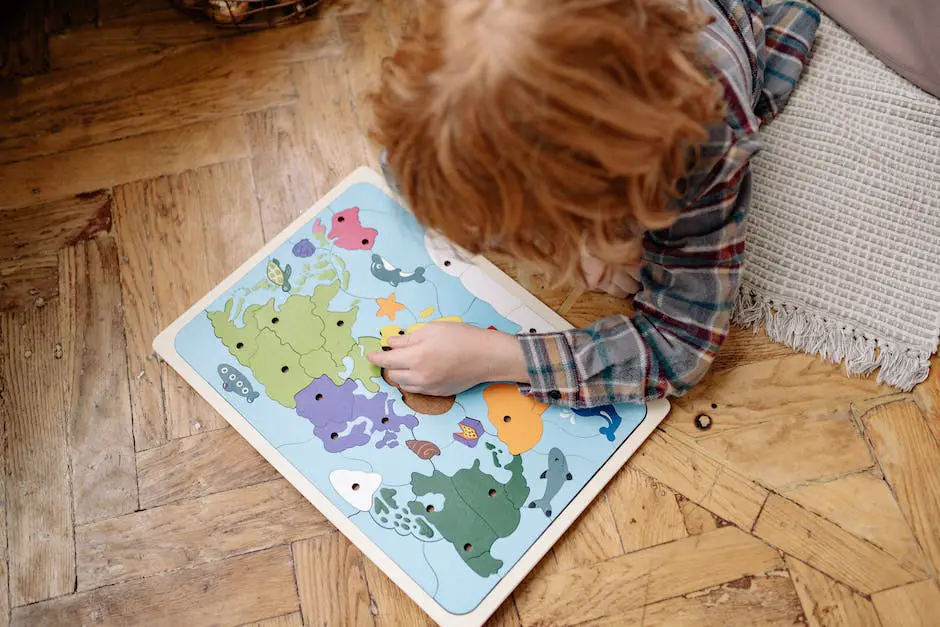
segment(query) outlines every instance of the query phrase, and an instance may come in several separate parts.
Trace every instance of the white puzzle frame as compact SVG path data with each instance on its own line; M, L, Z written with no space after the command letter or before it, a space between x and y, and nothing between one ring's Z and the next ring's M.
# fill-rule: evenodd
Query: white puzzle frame
M179 355L175 348L175 338L183 328L248 273L351 186L358 183L372 184L405 206L380 174L364 165L353 172L157 336L153 343L154 350L246 440L341 532L438 624L457 627L480 627L491 616L562 535L575 521L665 417L671 406L664 400L648 403L645 417L632 433L556 517L539 537L472 611L466 614L452 614L440 605L350 520L276 449L216 390ZM572 328L569 323L482 256L470 259L489 279L521 301L557 330Z

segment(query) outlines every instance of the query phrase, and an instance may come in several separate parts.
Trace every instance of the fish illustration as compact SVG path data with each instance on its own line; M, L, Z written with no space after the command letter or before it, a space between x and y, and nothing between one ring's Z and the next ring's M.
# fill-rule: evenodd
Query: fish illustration
M424 440L408 440L405 445L420 458L426 460L440 454L440 448L432 442Z
M551 501L558 493L566 481L572 480L572 476L568 469L566 457L559 448L553 447L549 452L547 468L540 476L541 479L547 479L543 497L530 502L528 508L534 508L539 507L547 517L552 516Z
M328 237L338 247L350 250L371 250L374 245L375 239L378 234L377 229L361 226L358 207L352 207L332 215L331 228Z
M288 264L282 268L278 259L272 259L268 262L267 269L267 278L276 286L281 287L282 291L288 292L292 289L289 281L292 270L290 264Z
M616 438L615 434L622 422L622 418L613 405L608 404L592 408L580 409L572 409L571 411L578 416L585 417L599 416L603 418L607 424L599 428L599 433L605 435L608 441L613 442Z
M483 433L483 426L481 422L472 418L465 418L457 424L461 429L461 433L453 433L453 439L473 449L478 443L480 434Z
M222 363L218 366L217 370L219 375L223 382L221 387L227 391L246 398L247 402L251 403L259 397L259 393L253 390L251 383L236 369L230 365Z
M412 272L404 272L400 269L395 267L379 255L373 253L372 260L371 271L374 276L381 281L389 283L394 287L401 283L412 281L418 283L423 283L425 280L424 274L425 268L419 266Z

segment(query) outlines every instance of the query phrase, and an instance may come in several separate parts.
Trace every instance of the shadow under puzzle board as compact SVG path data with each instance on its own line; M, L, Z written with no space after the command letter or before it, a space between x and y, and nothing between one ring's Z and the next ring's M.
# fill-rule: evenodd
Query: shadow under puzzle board
M446 399L404 396L364 356L384 345L388 337L440 320L456 320L513 333L545 332L570 325L483 258L471 259L436 237L426 234L375 171L361 167L160 335L154 348L308 499L439 624L481 625L585 508L666 415L669 404L621 405L574 412L528 400L512 384L487 384Z

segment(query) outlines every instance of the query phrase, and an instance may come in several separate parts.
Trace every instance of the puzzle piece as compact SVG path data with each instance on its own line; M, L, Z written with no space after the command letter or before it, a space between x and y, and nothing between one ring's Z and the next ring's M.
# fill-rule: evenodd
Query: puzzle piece
M496 428L498 438L507 445L510 454L517 455L533 448L541 439L543 432L542 414L548 409L549 405L522 395L515 384L494 384L485 388L482 394L487 406L489 420Z
M418 500L409 502L409 510L416 515L422 514L439 533L452 544L460 557L474 572L483 577L495 574L502 565L501 561L492 557L490 550L497 539L507 537L515 531L521 519L520 509L529 495L529 489L522 471L522 457L516 456L505 467L512 475L505 484L480 469L480 459L475 459L470 469L460 469L452 477L436 470L429 477L415 472L412 476L412 489L416 497L432 494L444 494L445 504L439 509L430 509Z

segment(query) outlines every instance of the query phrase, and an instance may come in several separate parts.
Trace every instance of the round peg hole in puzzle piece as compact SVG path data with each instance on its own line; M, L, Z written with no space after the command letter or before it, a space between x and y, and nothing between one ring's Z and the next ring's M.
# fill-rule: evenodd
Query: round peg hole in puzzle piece
M498 492L494 489L492 488L488 491L488 495L491 497L495 497L497 493Z
M243 342L239 342L237 343L236 344L236 349L241 349L244 347L244 343Z
M469 552L473 550L473 547L471 543L466 543L463 548L467 552Z
M323 399L323 395L321 393L317 393L315 396L315 400L318 401L322 400Z
M343 320L338 320L336 323L337 328L338 327L340 327L344 326L344 322Z
M389 418L386 416L380 420L381 424L388 424L389 422Z
M337 221L340 222L340 223L345 221L345 217L343 216L339 216L338 218L337 216Z
M446 267L450 267L452 264L453 263L449 260L445 260L442 264Z
M364 239L361 240L362 245L367 245L369 244L369 240L364 238Z
M712 418L706 414L700 414L695 417L694 422L697 429L704 431L710 429L713 423Z
M715 403L713 403L710 405L712 410L718 409L718 405Z
M503 422L506 423L512 422L510 421L512 420L511 416L507 415L506 414L503 418Z
M282 373L286 373L289 371L289 367L287 365L283 365L285 366L282 366L281 371Z
M335 440L338 439L339 435L337 432L334 432L330 434L330 436L331 440Z
M405 331L403 330L399 330L398 333L398 335L405 335Z
M353 483L351 487L353 491L358 491L360 488L360 484L358 483Z
M277 317L273 317L271 320L272 324L276 324L279 323L279 318Z
M534 328L530 328L529 331L529 333L537 333L537 330Z
M433 513L435 512L435 508L433 504L430 504L426 506L426 511L429 513Z

